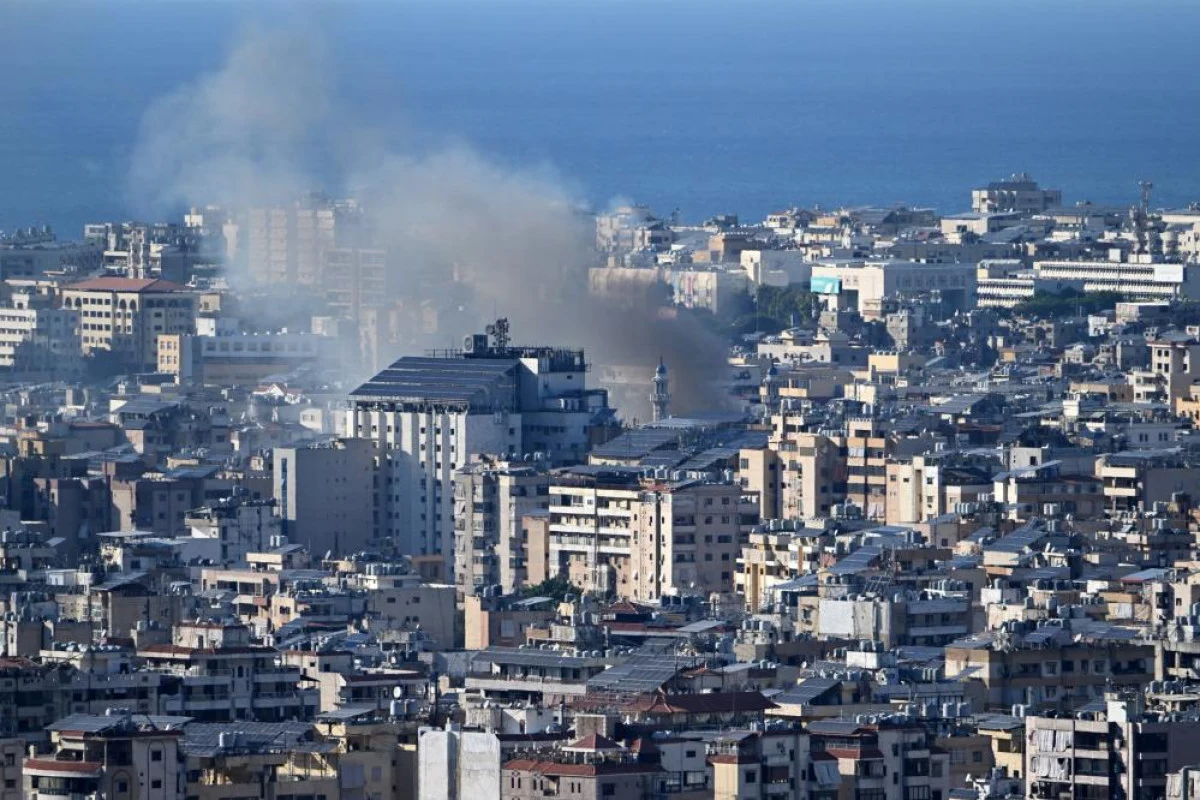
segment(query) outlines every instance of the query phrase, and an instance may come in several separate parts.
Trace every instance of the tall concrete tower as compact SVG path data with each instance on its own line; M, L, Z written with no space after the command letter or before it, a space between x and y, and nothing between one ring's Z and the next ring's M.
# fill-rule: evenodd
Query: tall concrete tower
M652 405L652 421L656 422L669 418L669 406L671 398L669 391L669 382L667 369L661 360L656 370L653 380L653 391L650 398Z

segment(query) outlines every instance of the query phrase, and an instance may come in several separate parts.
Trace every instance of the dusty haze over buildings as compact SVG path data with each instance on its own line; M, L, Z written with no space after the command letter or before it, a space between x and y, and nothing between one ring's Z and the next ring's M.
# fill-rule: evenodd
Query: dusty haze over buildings
M595 261L590 217L551 169L523 170L499 164L461 143L410 152L385 145L397 132L355 122L355 113L340 102L322 37L310 30L268 31L249 27L241 33L221 67L153 102L144 115L129 184L137 205L150 214L214 203L234 208L285 203L314 188L355 195L363 205L376 245L388 249L394 286L415 285L420 275L425 296L405 299L434 301L481 326L499 313L511 318L518 341L553 342L586 347L594 364L639 368L650 375L660 356L671 366L676 414L719 406L723 395L712 383L724 358L724 344L692 320L659 319L652 309L618 309L587 296L586 271ZM401 338L426 346L455 345L460 331L440 331L433 341L414 330ZM321 185L325 160L339 176L337 186ZM247 266L229 264L229 280L237 285ZM643 408L621 409L626 415L648 418L648 400Z

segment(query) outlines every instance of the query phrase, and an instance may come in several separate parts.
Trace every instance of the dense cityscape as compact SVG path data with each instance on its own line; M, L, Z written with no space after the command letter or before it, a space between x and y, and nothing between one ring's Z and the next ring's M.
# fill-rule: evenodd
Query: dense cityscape
M89 223L77 239L30 227L0 237L3 396L0 561L0 798L350 799L539 798L882 800L1193 798L1200 789L1200 434L1200 207L1156 209L1151 183L1133 184L1129 207L1063 203L1063 193L1020 174L971 189L963 214L908 207L788 208L753 222L722 214L695 225L635 204L569 215L589 235L579 259L537 286L516 275L512 306L480 312L478 264L428 276L385 239L366 203L309 194L273 207L194 208L177 221ZM604 350L617 322L635 346Z

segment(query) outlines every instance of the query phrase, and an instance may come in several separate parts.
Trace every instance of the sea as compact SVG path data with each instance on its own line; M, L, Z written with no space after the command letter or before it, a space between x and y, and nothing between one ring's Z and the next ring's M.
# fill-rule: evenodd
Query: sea
M126 218L141 206L128 179L141 119L151 103L219 67L245 26L301 26L324 38L341 103L419 145L463 142L505 167L553 172L580 200L596 208L633 200L691 220L729 212L751 221L784 207L906 203L952 212L968 208L970 187L1020 171L1064 192L1068 202L1134 204L1141 179L1153 182L1152 205L1170 207L1200 199L1200 3L1193 0L451 0L233 2L229 0L112 0L108 2L0 1L0 229L51 223L63 238L76 238L84 222Z

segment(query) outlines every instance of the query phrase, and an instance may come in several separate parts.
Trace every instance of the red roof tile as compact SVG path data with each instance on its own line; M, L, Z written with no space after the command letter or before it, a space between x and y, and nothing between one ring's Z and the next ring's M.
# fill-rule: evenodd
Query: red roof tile
M599 751L608 750L624 750L622 746L614 741L602 735L594 733L567 746L563 749L576 750Z
M24 760L24 768L28 770L51 771L74 774L87 775L99 775L102 770L102 764L97 762L69 761L52 759L28 758Z

